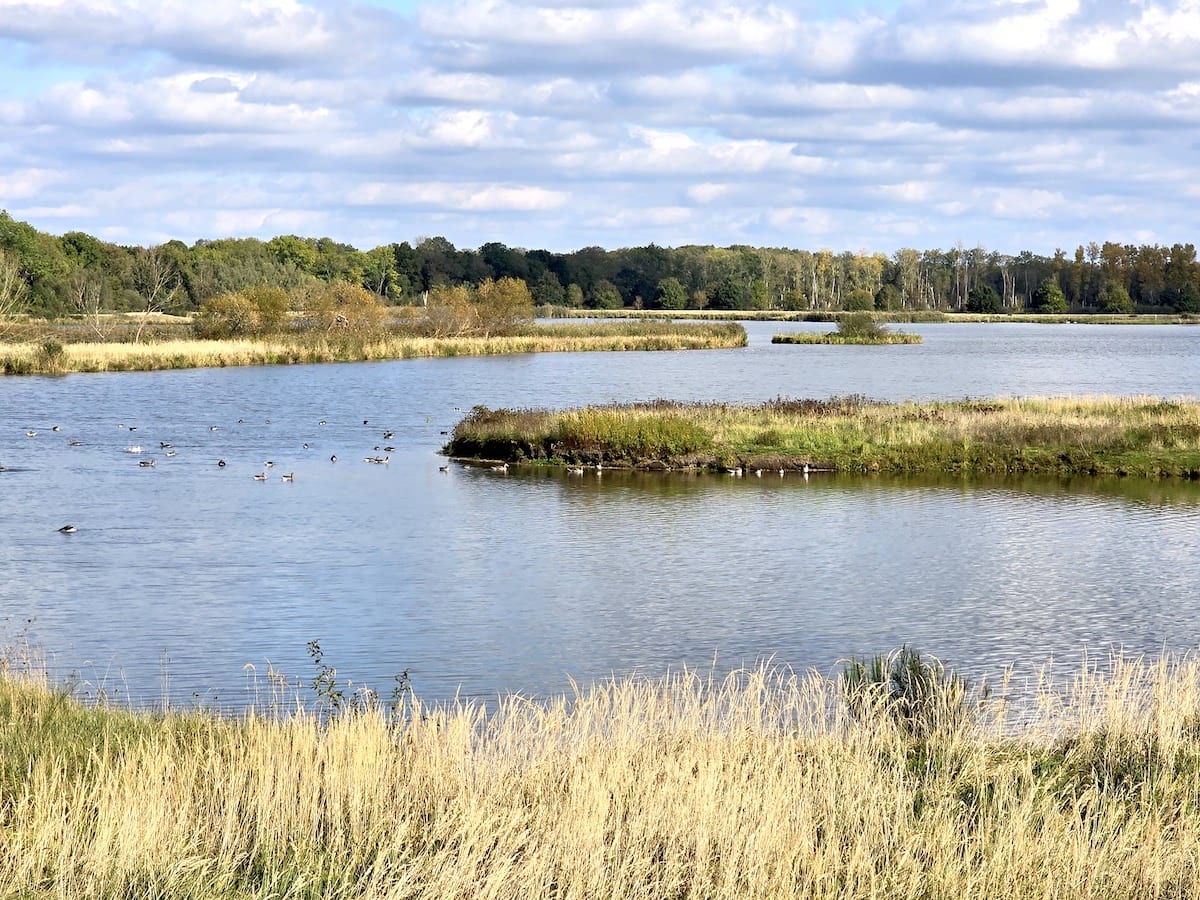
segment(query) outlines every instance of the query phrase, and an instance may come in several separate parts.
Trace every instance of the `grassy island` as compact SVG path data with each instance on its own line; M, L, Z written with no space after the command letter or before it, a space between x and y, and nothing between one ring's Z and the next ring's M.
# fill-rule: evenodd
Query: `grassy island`
M383 331L369 336L303 333L224 339L203 339L179 336L141 342L72 342L60 340L62 334L51 331L42 339L0 345L0 374L50 374L357 361L548 352L711 349L745 346L746 331L736 323L677 323L658 321L607 323L528 325L502 335L418 336Z
M455 427L445 451L453 457L650 468L809 468L853 472L933 473L1022 473L1200 477L1200 401L1189 399L1127 398L1032 398L977 401L885 403L855 396L824 400L778 400L754 406L660 402L557 411L476 409Z
M917 344L923 342L919 334L894 331L881 325L870 313L856 312L844 316L838 320L836 331L821 334L809 332L798 332L786 334L777 334L772 337L772 344L829 344L874 345Z
M951 683L901 709L878 693L848 695L846 682L781 670L747 671L712 680L691 675L618 681L545 703L510 695L488 712L470 702L430 708L410 699L396 712L370 707L337 713L249 714L231 719L200 712L143 713L85 705L43 682L0 676L0 873L7 897L103 900L138 897L459 900L480 897L728 898L1190 897L1200 894L1200 675L1195 664L1118 663L1107 678L1085 670L1070 687L1042 686L1031 709L1009 717L1005 702L964 695Z

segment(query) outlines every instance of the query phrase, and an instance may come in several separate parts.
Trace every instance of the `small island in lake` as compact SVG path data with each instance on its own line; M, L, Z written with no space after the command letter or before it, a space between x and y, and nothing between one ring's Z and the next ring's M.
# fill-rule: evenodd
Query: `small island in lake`
M847 315L838 320L836 331L826 333L798 332L774 335L771 342L775 344L841 344L864 345L918 344L922 342L921 336L914 333L894 331L881 325L869 312L855 312Z
M817 469L845 472L938 473L1028 473L1200 478L1200 400L1183 399L1094 397L1084 398L1036 398L890 403L854 396L829 399L777 400L757 405L654 403L600 406L558 411L477 408L454 428L445 452L451 457L571 465L596 465L651 469L682 468L740 472Z

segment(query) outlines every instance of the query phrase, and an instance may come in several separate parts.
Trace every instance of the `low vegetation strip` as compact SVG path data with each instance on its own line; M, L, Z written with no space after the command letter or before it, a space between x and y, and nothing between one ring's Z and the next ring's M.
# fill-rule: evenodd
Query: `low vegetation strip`
M658 468L809 468L853 472L934 473L1025 473L1200 477L1200 401L1188 399L1131 398L1033 398L978 401L884 403L853 396L823 400L777 400L754 406L660 402L555 411L475 408L454 430L445 452L454 457L530 462Z
M838 333L793 332L773 336L771 342L775 344L820 344L843 345L895 345L918 344L922 342L921 336L913 333L899 332L889 332L871 335L849 335Z
M569 326L525 326L520 333L494 336L422 337L379 334L368 339L322 334L219 340L182 339L148 343L61 343L56 340L0 345L0 374L52 374L355 361L547 352L713 349L743 346L747 342L744 329L735 323L678 324L662 322L632 322Z
M371 705L333 716L249 714L231 721L200 712L148 714L85 706L44 683L0 676L0 874L7 897L103 900L134 897L461 900L479 897L733 898L1186 897L1200 895L1200 719L1200 673L1194 663L1149 665L1119 661L1107 678L1086 670L1067 688L1043 685L1033 715L1006 718L1004 703L984 700L943 679L930 684L942 694L896 705L886 694L781 669L742 670L722 680L691 675L615 681L544 703L510 695L488 711L468 702L432 708L410 699L394 714Z

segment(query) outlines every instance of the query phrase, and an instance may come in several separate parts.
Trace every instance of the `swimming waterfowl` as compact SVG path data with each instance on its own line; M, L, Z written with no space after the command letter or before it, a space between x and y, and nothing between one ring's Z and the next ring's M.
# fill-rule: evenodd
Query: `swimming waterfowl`
M60 430L60 426L56 424L54 425L53 425L51 430L54 432L59 432Z
M173 448L166 451L165 457L172 458L176 456L177 452Z
M253 479L257 481L264 482L267 480L267 474L264 472L253 475Z
M325 426L327 424L325 420L321 419L318 424L321 426Z
M223 459L219 459L217 463L218 467L222 467L223 468L227 466L226 460L222 458Z
M330 456L330 460L332 463L336 463L338 459L338 458L335 454Z
M577 467L572 467L568 468L568 474L580 476L584 475L584 469L581 465Z
M492 466L491 469L493 471L505 473L507 472L509 468L507 463L503 463L501 464Z
M67 534L73 534L78 530L74 524L66 524L57 529L60 533Z
M449 469L449 464L439 466L439 471L443 473L448 473Z
M146 468L150 468L155 466L155 460L151 459L141 460L138 463L139 467Z
M270 468L274 466L274 462L270 460L266 460L263 464L266 468Z
M160 441L160 449L167 449L172 447L172 443Z
M383 433L383 440L391 440L394 436L394 431L387 431Z
M37 431L33 430L27 430L26 433L27 437L32 438L37 436Z
M68 445L74 447L83 446L83 442L79 440L73 439L68 441Z
M125 452L136 454L143 452L143 448L139 445L132 445L126 448L125 447Z
M292 473L286 473L281 476L281 480L285 482L294 482L294 472Z

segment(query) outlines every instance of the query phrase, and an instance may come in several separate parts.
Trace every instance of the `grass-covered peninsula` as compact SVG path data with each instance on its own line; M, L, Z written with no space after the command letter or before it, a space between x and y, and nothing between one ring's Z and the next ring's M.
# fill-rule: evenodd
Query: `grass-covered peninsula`
M1024 473L1200 477L1200 401L1188 399L1131 398L1032 398L977 401L886 403L855 396L824 400L777 400L754 406L660 402L563 410L494 410L478 407L455 427L446 451L452 457L651 468L784 469L820 469L850 472L935 473Z
M281 715L257 712L230 719L196 711L148 713L88 706L39 680L0 675L0 874L6 896L69 900L310 898L314 900L472 900L476 898L797 898L1188 897L1200 894L1200 675L1194 662L1153 666L1123 661L1108 678L1086 670L1068 687L1045 684L1011 714L1004 699L983 700L952 678L918 678L898 697L872 686L866 669L834 679L768 668L714 679L692 675L622 680L542 703L510 695L486 710L470 702L431 708L409 698L395 713L377 705Z
M280 333L242 338L206 339L184 336L135 341L65 342L54 332L42 340L0 344L0 374L51 374L356 361L547 352L710 349L745 346L746 331L736 323L678 323L655 321L574 324L525 325L505 334L482 335L472 334L425 336L379 330L366 336L321 332Z

